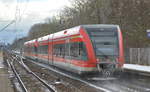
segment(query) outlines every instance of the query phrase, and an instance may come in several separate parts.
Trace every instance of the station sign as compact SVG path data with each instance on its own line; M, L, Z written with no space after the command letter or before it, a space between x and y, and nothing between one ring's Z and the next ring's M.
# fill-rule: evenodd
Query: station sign
M148 29L147 32L147 37L150 38L150 29Z

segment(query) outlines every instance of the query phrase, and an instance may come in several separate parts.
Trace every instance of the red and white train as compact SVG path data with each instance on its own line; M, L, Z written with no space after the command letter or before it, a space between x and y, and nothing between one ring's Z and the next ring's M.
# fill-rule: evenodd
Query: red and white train
M118 69L119 69L123 66L124 62L124 61L123 40L121 31L118 25L110 25L98 24L95 24L91 25L82 25L72 28L68 29L52 34L36 39L29 41L25 42L24 45L24 56L31 58L44 63L59 67L68 71L74 72L79 74L96 72L99 71L109 68L108 66L110 66L117 70Z

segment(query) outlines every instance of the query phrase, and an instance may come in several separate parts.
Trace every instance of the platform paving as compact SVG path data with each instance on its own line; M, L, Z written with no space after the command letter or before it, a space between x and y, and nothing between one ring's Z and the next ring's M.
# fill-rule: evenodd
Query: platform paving
M9 75L6 69L3 64L3 61L1 51L0 53L0 92L14 92L13 88L12 87L11 82L9 78Z

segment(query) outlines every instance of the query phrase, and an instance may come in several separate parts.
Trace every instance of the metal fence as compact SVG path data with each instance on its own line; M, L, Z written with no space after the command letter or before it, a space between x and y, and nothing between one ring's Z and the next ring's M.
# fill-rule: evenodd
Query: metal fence
M126 63L135 64L146 65L150 65L150 48L127 48L129 49L125 49L125 59Z

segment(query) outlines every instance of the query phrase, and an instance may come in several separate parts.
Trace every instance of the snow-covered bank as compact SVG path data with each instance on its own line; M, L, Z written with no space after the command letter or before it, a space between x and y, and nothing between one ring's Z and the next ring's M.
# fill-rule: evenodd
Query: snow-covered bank
M124 64L123 68L126 69L133 70L137 71L150 73L150 66L139 65L133 64Z

